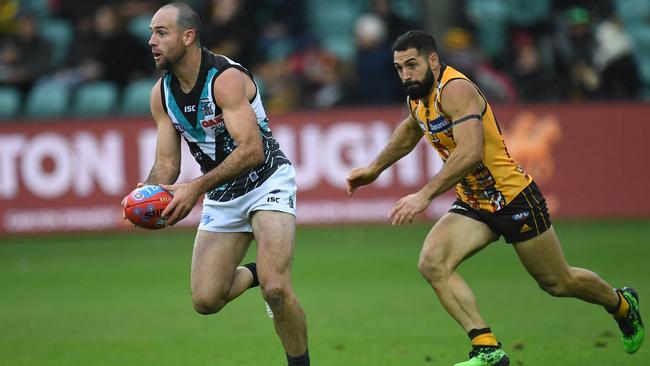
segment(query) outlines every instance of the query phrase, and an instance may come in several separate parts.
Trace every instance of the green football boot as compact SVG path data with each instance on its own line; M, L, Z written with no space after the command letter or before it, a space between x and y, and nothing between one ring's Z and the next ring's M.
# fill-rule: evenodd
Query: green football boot
M474 346L472 350L469 354L470 359L464 362L458 363L454 366L508 366L510 363L508 357L499 344L499 346Z
M641 346L645 337L644 326L641 317L637 292L633 288L625 287L617 291L629 302L629 310L627 316L617 321L622 334L623 348L629 354L635 353Z

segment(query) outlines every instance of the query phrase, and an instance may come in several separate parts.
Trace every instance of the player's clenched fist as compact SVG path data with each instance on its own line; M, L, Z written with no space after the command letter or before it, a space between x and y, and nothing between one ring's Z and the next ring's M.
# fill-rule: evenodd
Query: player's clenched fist
M347 192L350 196L357 188L372 183L377 178L379 174L375 170L368 167L361 168L356 168L351 171L346 179L347 181Z

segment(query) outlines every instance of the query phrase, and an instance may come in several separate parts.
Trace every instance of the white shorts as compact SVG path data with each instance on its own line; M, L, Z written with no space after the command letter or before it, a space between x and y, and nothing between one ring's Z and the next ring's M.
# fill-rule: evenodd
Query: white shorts
M213 232L252 232L251 217L252 212L264 210L285 212L295 216L296 208L296 194L295 171L293 166L289 164L284 164L277 169L262 185L242 196L226 202L219 202L205 198L203 202L202 218L198 229Z

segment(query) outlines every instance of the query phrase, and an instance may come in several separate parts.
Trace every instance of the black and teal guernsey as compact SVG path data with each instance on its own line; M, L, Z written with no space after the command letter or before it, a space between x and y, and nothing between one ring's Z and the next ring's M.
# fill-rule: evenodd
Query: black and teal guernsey
M186 141L193 156L199 165L203 174L207 173L219 165L236 148L237 144L226 129L222 112L213 95L214 86L220 74L230 68L235 68L247 74L254 81L252 74L241 65L222 55L215 54L202 47L201 65L196 84L188 94L181 90L179 80L169 71L162 78L161 95L165 111L169 116L176 129ZM206 198L217 201L229 201L243 195L261 185L282 165L290 163L279 147L270 130L266 113L263 106L259 90L250 102L255 114L263 144L265 161L234 180L215 187L206 193Z

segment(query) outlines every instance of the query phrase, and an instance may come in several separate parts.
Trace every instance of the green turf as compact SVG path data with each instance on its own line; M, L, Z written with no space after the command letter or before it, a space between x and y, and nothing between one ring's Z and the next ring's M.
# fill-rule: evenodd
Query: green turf
M257 289L243 295L218 314L206 317L193 313L189 292L189 268L193 231L169 231L0 238L0 365L103 365L112 366L285 365L284 355ZM398 228L383 226L299 228L294 275L295 287L308 315L311 353L314 365L400 365L451 365L465 358L469 349L465 334L440 306L434 294L417 271L418 252L429 226L420 224ZM646 345L634 356L623 353L615 323L601 308L571 299L556 299L541 292L519 264L511 248L499 241L461 266L461 272L475 291L485 317L511 356L513 366L554 365L650 365L650 344ZM596 271L614 286L631 285L638 289L646 322L650 321L650 268L650 224L646 221L626 222L561 223L556 225L570 263Z

